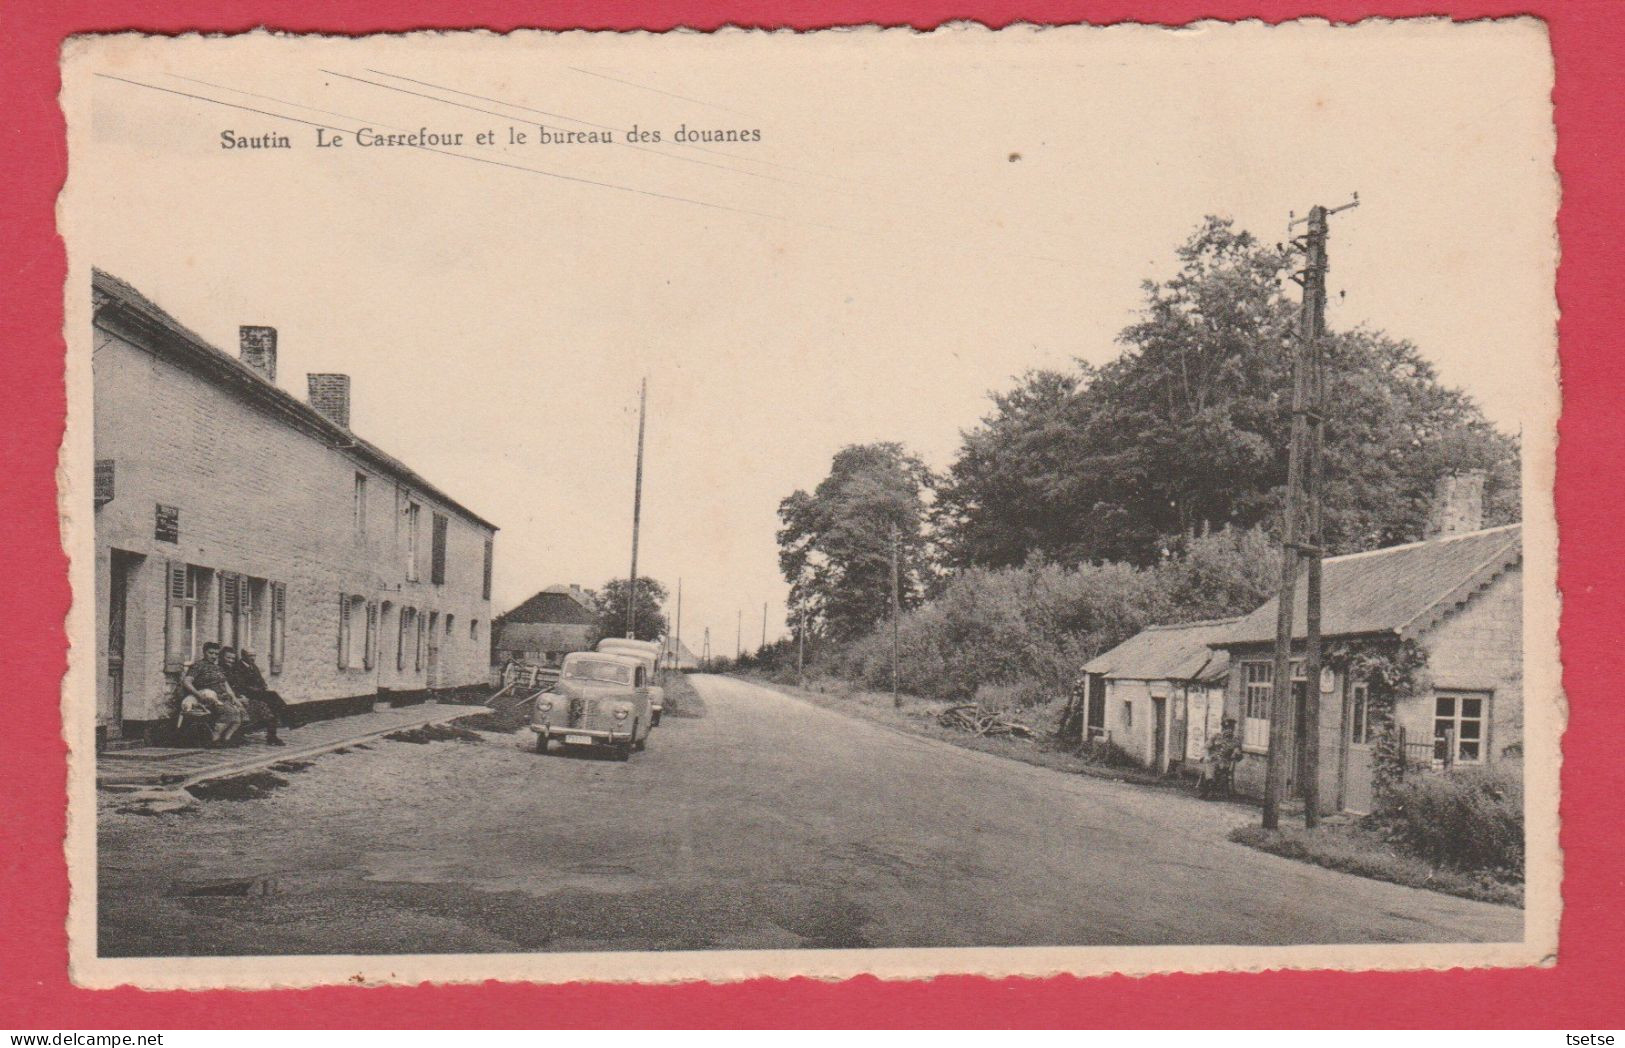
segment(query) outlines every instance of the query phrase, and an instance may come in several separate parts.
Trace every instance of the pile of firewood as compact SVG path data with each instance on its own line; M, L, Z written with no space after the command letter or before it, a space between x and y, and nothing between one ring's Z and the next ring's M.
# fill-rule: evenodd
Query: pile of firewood
M1033 730L1027 725L1007 719L997 712L984 709L975 704L966 704L951 707L941 712L937 719L941 726L969 732L979 736L993 736L1008 735L1023 738L1033 738Z

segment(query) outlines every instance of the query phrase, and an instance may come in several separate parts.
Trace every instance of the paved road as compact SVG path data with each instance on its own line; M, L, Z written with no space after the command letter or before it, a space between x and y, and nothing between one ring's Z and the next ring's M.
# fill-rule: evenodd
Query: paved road
M480 742L380 743L369 750L325 757L264 799L204 804L201 814L141 818L104 809L101 834L101 944L105 955L1089 944L1512 941L1521 937L1521 911L1370 881L1268 856L1225 841L1225 832L1249 813L1160 791L1058 773L900 734L738 680L696 678L709 707L707 718L669 720L630 763L532 754L504 736ZM243 898L187 895L200 881L230 877L270 877L275 893Z

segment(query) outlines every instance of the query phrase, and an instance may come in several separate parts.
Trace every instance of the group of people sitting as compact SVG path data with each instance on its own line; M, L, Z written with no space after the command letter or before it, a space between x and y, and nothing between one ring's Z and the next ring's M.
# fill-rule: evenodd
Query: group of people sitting
M245 733L264 728L268 746L286 745L278 736L278 727L292 729L287 705L277 693L270 690L252 652L208 641L202 648L202 657L187 666L180 678L181 695L176 726L178 732L201 723L207 730L207 747L222 747L242 744Z

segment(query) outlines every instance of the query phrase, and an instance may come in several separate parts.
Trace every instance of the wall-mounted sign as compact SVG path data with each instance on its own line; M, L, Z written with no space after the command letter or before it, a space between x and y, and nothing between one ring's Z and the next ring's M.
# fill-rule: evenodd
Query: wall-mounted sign
M1331 694L1335 689L1336 680L1334 672L1332 668L1322 666L1319 680L1320 691L1325 694Z
M156 504L155 531L155 540L173 543L179 543L179 508L162 504Z
M97 459L94 465L94 505L98 508L112 501L115 496L115 464L113 459Z

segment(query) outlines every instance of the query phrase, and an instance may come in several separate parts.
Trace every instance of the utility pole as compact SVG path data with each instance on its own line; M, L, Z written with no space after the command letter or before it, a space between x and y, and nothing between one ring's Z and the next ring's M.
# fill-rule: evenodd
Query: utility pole
M898 527L894 523L891 528L891 555L890 568L891 586L892 654L891 679L894 708L902 708L899 687L899 629L900 607L899 534Z
M797 636L797 672L798 686L805 686L804 667L805 639L805 608L801 607L798 611L796 632Z
M682 645L681 640L682 608L682 578L678 577L678 581L675 638L675 643L672 653L672 666L680 670Z
M742 609L737 611L736 624L736 665L742 653Z
M710 631L709 626L706 626L704 632L702 666L705 672L711 672L710 662L711 658Z
M641 489L643 477L647 381L645 376L640 387L640 402L634 497L632 543L628 593L627 624L627 639L635 639L636 615L636 600L638 588L638 547L641 510Z
M766 646L767 626L768 603L764 601L762 617L762 639L759 651L764 650Z
M1359 205L1357 193L1351 202L1335 209L1315 205L1305 220L1292 219L1291 227L1307 222L1306 233L1291 243L1305 256L1304 268L1292 278L1303 288L1297 347L1294 351L1291 435L1282 537L1282 562L1272 680L1263 820L1264 829L1277 829L1288 776L1288 754L1296 735L1300 743L1298 770L1304 800L1306 828L1315 828L1319 818L1319 751L1323 529L1322 501L1324 414L1324 384L1321 343L1325 328L1328 216ZM1302 560L1307 560L1304 667L1305 695L1302 724L1297 724L1295 690L1291 672L1297 574ZM1307 516L1304 540L1298 540L1300 515Z

